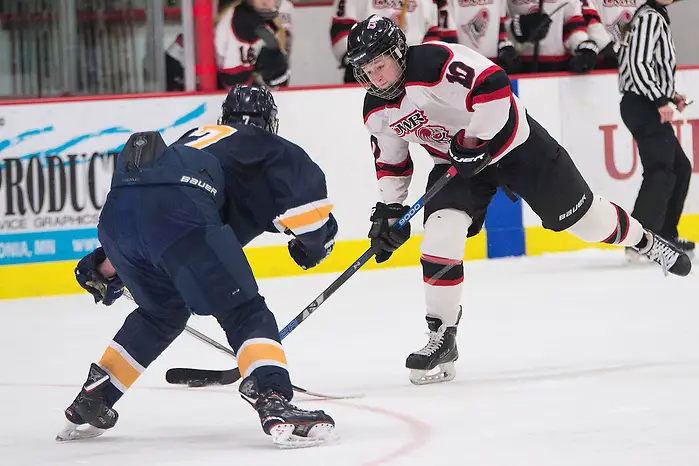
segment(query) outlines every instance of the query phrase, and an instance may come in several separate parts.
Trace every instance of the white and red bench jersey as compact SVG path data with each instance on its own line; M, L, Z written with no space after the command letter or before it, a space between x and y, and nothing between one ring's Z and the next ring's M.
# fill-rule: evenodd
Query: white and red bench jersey
M469 47L492 60L497 58L500 41L509 41L506 29L507 19L507 0L448 0L449 5L457 33L458 43Z
M415 45L425 41L434 40L442 40L448 42L456 42L456 32L449 18L448 7L445 0L334 0L334 16L332 20L330 33L333 52L340 62L347 51L346 37L353 25L375 14L381 16L390 18L404 33L408 45Z
M382 201L387 203L402 202L406 199L413 169L413 164L409 150L409 143L419 144L424 147L436 163L450 164L448 153L451 137L463 128L467 136L489 141L489 149L494 163L524 142L529 136L530 129L524 108L512 91L510 81L506 73L491 61L466 46L439 42L431 42L408 48L405 93L390 101L367 94L364 103L364 123L369 132Z
M607 46L612 41L619 44L621 38L621 28L631 20L635 12L641 5L645 4L645 0L582 0L583 4L583 12L588 28L588 33L591 39L594 40L600 50Z
M294 5L288 0L281 0L278 19L264 21L248 7L242 4L230 8L224 12L215 28L214 39L217 66L220 74L225 75L227 84L250 84L253 80L254 63L265 42L256 35L255 28L263 24L269 29L270 33L276 36L281 48L290 53L291 22Z
M582 42L589 39L585 22L583 17L581 0L544 0L543 7L544 12L550 15L552 22L547 36L539 42L539 61L545 63L554 63L566 61L578 46ZM538 11L539 0L508 0L508 9L510 16L517 14L522 15ZM522 47L520 54L524 61L530 61L534 53L534 45L526 42Z

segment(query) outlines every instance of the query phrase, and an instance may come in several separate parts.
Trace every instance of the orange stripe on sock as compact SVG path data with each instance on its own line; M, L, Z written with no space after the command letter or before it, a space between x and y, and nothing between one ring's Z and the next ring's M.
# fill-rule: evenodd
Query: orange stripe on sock
M254 362L262 360L272 360L287 365L287 362L284 350L280 347L269 344L261 343L256 344L250 344L243 349L238 356L238 364L241 374L246 374L248 369Z
M285 227L292 230L317 223L328 218L333 206L332 204L323 206L295 215L285 218L279 219L279 223Z
M140 375L140 372L135 368L120 354L113 347L108 347L105 351L99 363L99 365L103 367L109 371L124 387L129 388L137 379Z

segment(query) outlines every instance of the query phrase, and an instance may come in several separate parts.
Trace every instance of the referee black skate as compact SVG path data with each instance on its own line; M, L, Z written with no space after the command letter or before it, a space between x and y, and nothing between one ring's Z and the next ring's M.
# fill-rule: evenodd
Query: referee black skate
M665 238L684 251L693 251L695 243L679 236L677 229L688 191L691 175L691 164L673 130L672 121L674 111L673 104L680 113L689 103L687 97L675 91L676 56L666 6L672 4L674 0L650 0L640 7L628 25L621 42L619 76L619 87L623 95L620 106L622 119L637 143L643 171L643 179L632 214L646 228ZM633 260L639 256L632 248L626 248L627 254Z

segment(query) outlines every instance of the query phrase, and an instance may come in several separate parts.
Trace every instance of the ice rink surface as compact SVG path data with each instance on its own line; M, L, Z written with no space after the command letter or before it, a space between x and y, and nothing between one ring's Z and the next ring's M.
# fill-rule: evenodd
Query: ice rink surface
M93 305L89 295L1 302L0 375L0 464L6 466L95 464L101 466L154 465L327 465L620 466L699 465L699 276L665 278L657 266L625 267L623 253L592 250L534 258L467 262L464 312L458 335L460 357L454 382L427 386L412 386L403 363L406 356L426 343L420 268L410 268L358 273L285 341L294 384L331 395L353 395L357 398L335 401L296 396L295 403L304 408L323 408L336 419L339 443L304 450L280 450L262 433L256 413L237 395L237 386L191 389L167 385L163 377L168 367L229 368L232 359L183 334L137 382L116 407L121 417L116 427L98 439L60 445L53 440L63 421L62 410L73 400L85 378L91 361L97 361L133 304L124 299L110 308ZM261 291L283 326L340 274L261 281ZM213 318L193 317L189 325L221 341L226 341Z

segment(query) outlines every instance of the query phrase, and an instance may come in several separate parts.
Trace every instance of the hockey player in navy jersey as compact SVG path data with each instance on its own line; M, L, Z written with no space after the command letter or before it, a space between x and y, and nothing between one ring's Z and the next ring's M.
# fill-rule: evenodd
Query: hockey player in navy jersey
M428 188L454 164L461 176L451 180L425 207L424 237L421 244L421 260L425 285L426 317L430 333L428 345L408 357L406 363L415 384L449 380L454 376L453 362L457 359L456 330L461 313L460 300L464 277L463 270L464 240L480 232L488 206L499 185L519 194L540 217L545 228L555 231L567 231L583 240L631 247L662 266L665 271L682 276L688 275L692 267L689 257L674 245L645 229L621 207L593 194L565 149L532 118L512 91L508 75L492 62L469 48L459 44L429 43L408 47L402 32L388 19L374 15L354 26L348 36L348 59L359 81L367 91L364 103L364 121L370 135L371 147L375 160L380 196L372 214L369 236L378 262L386 261L410 236L409 224L398 231L389 227L410 208L404 205L413 170L408 143L421 144L436 163L428 179ZM433 376L426 372L438 367L441 371Z
M277 444L306 446L326 442L334 428L334 420L322 411L305 411L290 404L293 394L284 350L281 345L276 321L260 293L242 247L265 231L286 233L293 236L288 245L290 256L304 269L318 265L332 251L337 228L329 203L324 174L302 149L277 135L277 108L268 89L238 85L231 90L223 104L219 125L196 128L167 148L157 132L134 133L118 156L110 190L99 220L98 233L102 247L80 260L75 272L78 282L98 300L109 306L127 287L139 307L128 316L97 364L92 363L85 386L65 412L68 423L56 440L74 440L96 436L115 425L119 416L113 406L145 370L183 330L191 313L216 317L237 357L243 380L238 391L258 411L263 429Z

